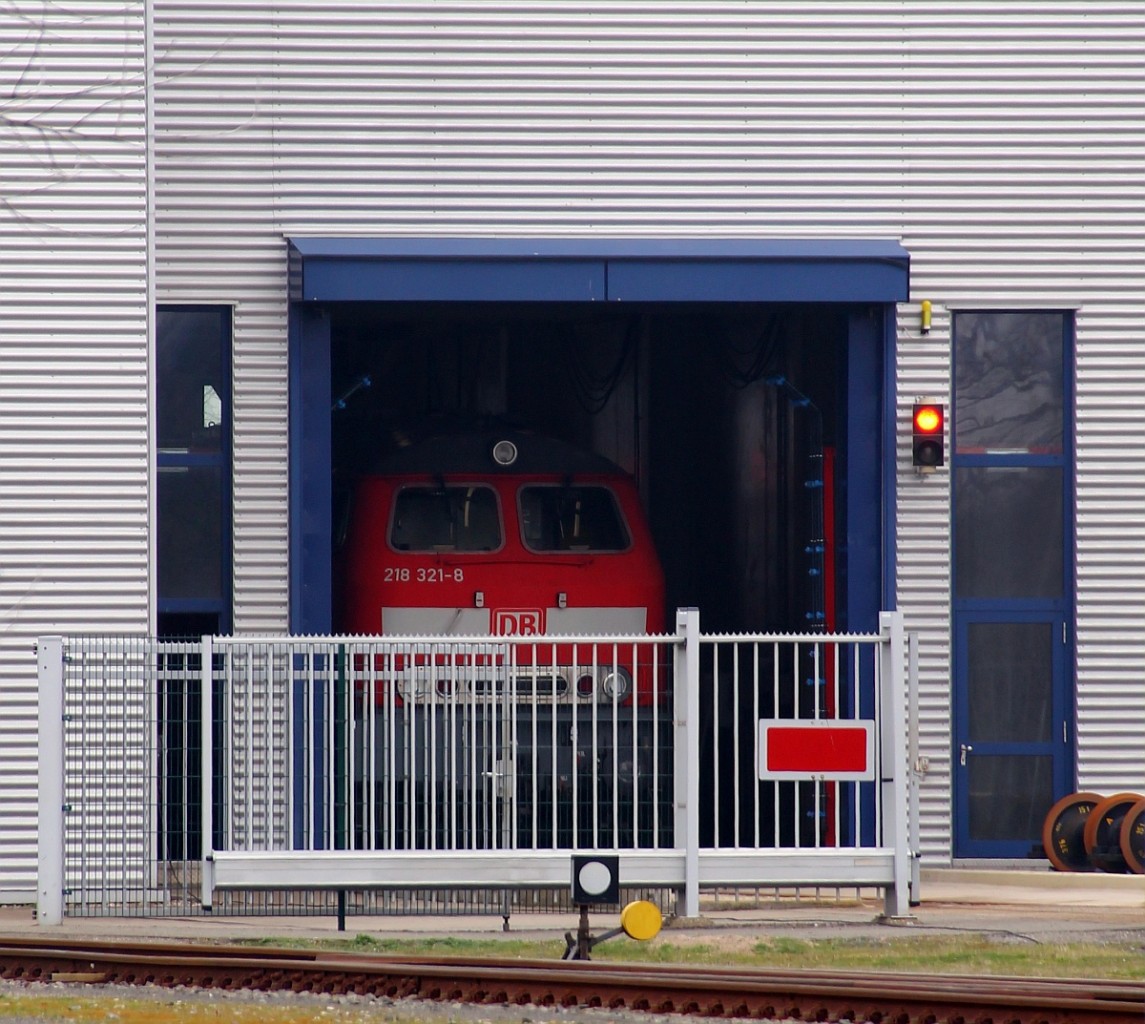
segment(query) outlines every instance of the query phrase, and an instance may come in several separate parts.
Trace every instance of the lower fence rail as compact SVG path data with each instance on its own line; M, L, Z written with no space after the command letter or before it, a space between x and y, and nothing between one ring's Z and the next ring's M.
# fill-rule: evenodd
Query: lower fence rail
M468 904L501 914L525 893L568 889L572 853L609 850L620 858L621 885L675 894L681 915L697 916L701 889L880 889L890 917L907 913L911 854L907 847L906 666L900 617L884 613L877 635L702 636L695 611L682 610L675 635L553 638L209 638L183 645L137 638L42 638L40 642L40 919L48 923L75 914L160 914L202 908L327 906L321 898L296 900L282 894L375 893L361 907L401 906L400 892L435 893L424 904L458 906L457 893L483 893ZM824 759L769 769L767 725L807 727ZM832 748L853 734L865 737L844 766Z
M499 852L473 852L453 856L437 853L383 854L327 850L318 861L307 851L244 853L217 851L212 859L203 893L207 905L216 890L344 889L348 890L479 887L501 889L568 888L571 856L569 851L518 852L511 857ZM769 884L792 887L823 886L887 887L894 882L894 853L890 850L822 850L812 858L801 852L766 850L730 854L704 850L699 857L705 885L729 888L756 886L765 878ZM685 853L667 850L654 852L626 851L620 855L620 881L624 887L683 889L685 882Z

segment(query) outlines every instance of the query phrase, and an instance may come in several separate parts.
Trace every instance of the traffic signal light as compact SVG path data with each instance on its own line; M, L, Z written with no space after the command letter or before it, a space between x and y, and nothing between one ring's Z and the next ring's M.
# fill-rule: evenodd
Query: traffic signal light
M944 412L942 404L923 402L917 402L913 404L912 426L913 436L912 447L913 465L925 471L944 464Z

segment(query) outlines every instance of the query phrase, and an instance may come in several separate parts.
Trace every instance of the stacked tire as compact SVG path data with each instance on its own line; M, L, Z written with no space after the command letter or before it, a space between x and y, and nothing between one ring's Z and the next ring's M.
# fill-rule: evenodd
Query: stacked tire
M1077 792L1059 800L1047 814L1042 832L1043 848L1052 866L1059 871L1082 871L1097 870L1109 873L1145 873L1145 795L1127 792L1104 796L1090 792Z

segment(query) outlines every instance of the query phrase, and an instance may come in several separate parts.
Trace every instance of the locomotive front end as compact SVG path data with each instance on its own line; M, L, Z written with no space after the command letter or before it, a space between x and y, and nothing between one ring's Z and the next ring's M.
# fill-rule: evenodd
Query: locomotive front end
M636 777L659 769L641 762L641 751L654 749L652 733L667 728L668 666L663 655L664 591L663 575L632 478L609 461L542 437L520 434L444 436L400 451L357 484L347 526L343 557L344 631L380 642L355 660L364 715L381 716L375 740L413 799L456 803L481 773L499 782L489 796L509 815L508 793L517 827L572 845L578 814L569 807L585 799L612 801L611 791L637 792Z

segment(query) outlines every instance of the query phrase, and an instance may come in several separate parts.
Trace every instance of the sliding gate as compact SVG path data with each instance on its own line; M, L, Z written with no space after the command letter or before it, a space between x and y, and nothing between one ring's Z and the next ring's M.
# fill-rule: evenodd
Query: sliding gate
M189 912L188 900L207 908L224 892L428 888L567 889L572 851L618 852L623 886L676 889L683 914L698 914L700 890L727 886L875 886L886 890L888 915L906 914L909 862L906 837L905 660L899 616L885 613L879 635L701 636L697 612L679 612L676 635L542 638L204 638L200 644L174 645L139 639L41 639L41 920L91 913Z

